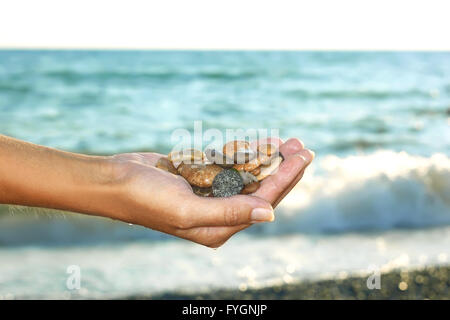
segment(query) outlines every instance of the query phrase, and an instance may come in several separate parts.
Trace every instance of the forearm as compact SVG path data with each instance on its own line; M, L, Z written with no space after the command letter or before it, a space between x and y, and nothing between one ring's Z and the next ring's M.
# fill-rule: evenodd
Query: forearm
M0 203L52 208L94 214L106 215L108 201L114 197L115 187L111 179L111 173L106 164L108 158L82 155L57 150L25 142L0 135Z

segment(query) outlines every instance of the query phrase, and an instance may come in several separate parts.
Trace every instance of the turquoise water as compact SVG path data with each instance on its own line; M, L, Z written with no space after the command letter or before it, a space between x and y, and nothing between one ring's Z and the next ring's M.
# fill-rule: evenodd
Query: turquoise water
M450 105L450 53L279 52L187 52L31 51L0 51L0 133L68 150L95 153L111 153L133 150L156 150L167 153L171 147L170 135L175 128L193 128L194 120L203 120L203 128L278 128L282 137L296 136L302 139L319 154L352 154L356 152L370 152L378 149L405 150L412 154L429 155L435 152L450 153L450 140L448 132L448 117Z
M281 138L300 137L317 155L301 182L276 209L276 222L251 227L215 251L147 229L105 219L41 210L0 206L0 298L106 298L178 290L212 290L218 288L247 288L321 277L335 277L359 272L366 273L374 266L384 271L394 268L414 268L429 264L449 264L450 250L450 53L352 52L229 52L65 51L0 51L0 133L30 141L71 151L104 154L132 151L168 151L172 148L171 133L180 127L193 131L194 121L202 121L204 129L279 128ZM71 291L66 288L66 267L77 264L82 270L81 290Z

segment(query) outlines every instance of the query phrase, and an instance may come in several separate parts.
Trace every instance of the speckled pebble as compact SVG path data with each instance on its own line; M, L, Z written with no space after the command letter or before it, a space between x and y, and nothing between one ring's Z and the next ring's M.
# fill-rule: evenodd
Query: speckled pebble
M237 170L233 169L225 169L215 176L212 185L213 195L216 197L229 197L240 193L244 186L243 180L241 176Z

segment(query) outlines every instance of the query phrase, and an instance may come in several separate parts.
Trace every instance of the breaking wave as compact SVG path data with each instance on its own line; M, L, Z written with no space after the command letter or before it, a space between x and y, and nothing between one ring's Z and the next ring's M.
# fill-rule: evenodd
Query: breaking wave
M368 155L349 156L344 158L329 155L320 161L320 156L312 171L306 173L302 181L284 201L278 210L276 223L261 226L260 230L278 233L307 232L322 232L329 233L362 230L382 230L398 228L417 228L438 226L450 224L450 158L443 154L436 154L428 158L410 155L404 152L381 151Z

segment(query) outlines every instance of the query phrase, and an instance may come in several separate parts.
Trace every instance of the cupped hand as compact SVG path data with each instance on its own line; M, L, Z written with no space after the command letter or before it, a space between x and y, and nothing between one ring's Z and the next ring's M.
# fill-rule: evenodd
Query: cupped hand
M112 157L110 162L114 171L115 181L122 186L113 217L127 222L140 225L214 248L219 247L230 238L233 234L250 226L254 223L273 221L274 217L273 210L302 177L305 169L314 158L314 153L308 149L297 139L290 139L283 143L280 139L270 138L252 143L271 143L277 145L285 160L281 164L277 172L262 181L260 188L255 193L248 195L238 195L227 198L208 198L200 197L194 194L190 185L183 177L164 171L155 167L157 160L165 155L154 153L130 153L116 155Z

